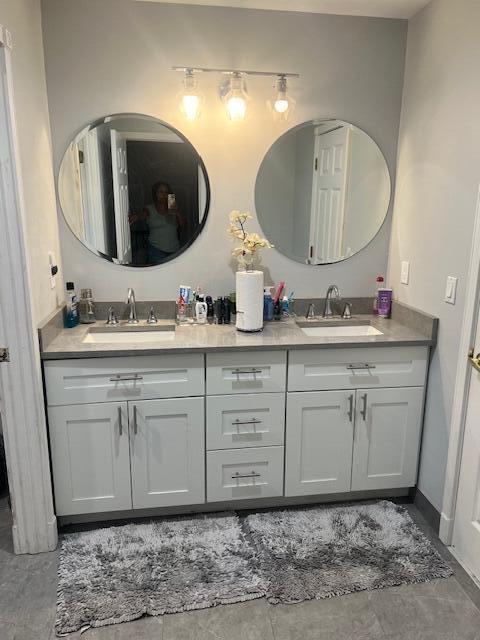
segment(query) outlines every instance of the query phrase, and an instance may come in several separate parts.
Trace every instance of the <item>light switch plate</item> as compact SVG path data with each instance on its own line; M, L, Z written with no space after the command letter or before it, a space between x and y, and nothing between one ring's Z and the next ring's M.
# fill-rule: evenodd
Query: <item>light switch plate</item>
M410 263L407 261L402 261L401 264L401 274L400 279L402 284L408 285L409 283L409 277Z
M55 276L58 271L58 267L56 266L56 262L54 254L51 252L49 252L48 255L49 270L50 284L50 288L53 289L55 288L56 284Z
M448 276L447 279L445 295L445 302L454 305L456 301L456 295L458 278L452 276Z

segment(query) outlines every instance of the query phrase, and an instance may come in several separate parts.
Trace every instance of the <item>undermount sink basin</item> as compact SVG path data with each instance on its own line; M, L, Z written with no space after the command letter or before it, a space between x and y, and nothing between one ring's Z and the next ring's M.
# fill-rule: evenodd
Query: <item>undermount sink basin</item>
M109 344L156 343L162 343L174 340L175 336L175 325L147 327L125 326L116 328L104 327L96 327L91 329L83 339L83 343L90 344Z
M382 335L382 332L370 325L348 325L346 326L320 326L300 327L304 334L310 337L357 337Z

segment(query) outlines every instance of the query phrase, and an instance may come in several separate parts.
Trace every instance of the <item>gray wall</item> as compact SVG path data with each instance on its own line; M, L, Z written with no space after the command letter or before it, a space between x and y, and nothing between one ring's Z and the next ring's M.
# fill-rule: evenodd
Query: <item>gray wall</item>
M480 3L476 0L433 0L409 25L401 130L399 140L397 184L389 264L389 278L398 299L438 316L440 320L439 342L431 367L427 400L419 484L419 488L437 509L441 508L459 340L464 306L465 285L480 172L480 83L477 78L480 65L480 47L478 41L478 26L480 22ZM459 287L456 307L443 302L447 275L459 276ZM400 284L400 260L410 260L411 277L409 286Z
M50 284L48 252L53 251L60 267L60 250L55 198L55 187L51 161L52 154L42 41L40 0L0 0L0 23L12 33L14 45L11 55L15 114L16 118L20 164L23 186L26 236L32 297L32 311L34 322L38 323L51 312L64 297L61 271L57 276L57 286L52 291Z
M406 30L406 21L235 9L184 6L122 0L43 0L46 69L53 140L55 170L72 135L87 122L105 114L125 111L146 113L170 122L188 137L204 159L212 184L212 210L202 235L182 257L170 263L145 270L114 266L93 256L73 237L61 221L61 240L67 278L75 281L77 288L90 285L98 299L123 298L126 286L134 286L139 299L174 298L179 283L199 284L214 294L234 289L234 272L230 264L231 243L225 231L231 209L254 210L254 183L259 164L270 145L286 128L317 117L337 117L357 124L379 143L394 174L403 77ZM265 104L273 89L269 78L248 78L250 100L248 118L244 123L230 123L218 98L218 76L205 74L200 79L207 101L201 122L186 123L177 107L176 95L180 89L181 75L170 70L171 65L189 65L298 71L302 78L292 82L292 92L298 104L291 123L274 122ZM273 250L264 253L264 263L272 280L284 279L297 296L322 295L327 285L335 281L346 296L371 294L376 275L385 271L390 228L389 220L371 245L352 259L337 265L313 268L295 263Z

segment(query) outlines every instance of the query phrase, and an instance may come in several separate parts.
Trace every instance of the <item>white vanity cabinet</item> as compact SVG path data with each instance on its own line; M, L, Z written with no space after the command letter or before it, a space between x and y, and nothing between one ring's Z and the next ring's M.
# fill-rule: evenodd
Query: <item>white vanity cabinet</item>
M59 517L142 509L200 506L206 503L233 503L260 499L302 503L302 496L317 496L392 489L404 490L415 485L416 479L429 348L424 346L335 348L241 351L47 361L44 366L56 508Z
M59 516L203 503L205 499L204 355L199 354L179 356L145 356L137 357L54 361L44 363L56 511ZM155 394L159 399L142 399ZM165 394L180 396L164 399Z
M287 393L287 414L285 480L285 496L292 496L413 487L416 483L418 459L423 413L424 386L426 377L428 352L426 347L397 347L393 348L311 350L303 355L301 351L290 352L288 381L291 392ZM340 391L331 391L335 381L346 388Z

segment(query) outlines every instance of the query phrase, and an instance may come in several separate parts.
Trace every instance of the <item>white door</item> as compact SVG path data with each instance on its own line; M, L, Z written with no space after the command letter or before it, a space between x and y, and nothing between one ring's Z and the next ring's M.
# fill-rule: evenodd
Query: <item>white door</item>
M413 487L416 482L423 404L423 387L364 389L357 391L355 434L354 443L351 491L363 490Z
M324 133L319 126L315 131L315 156L312 195L311 226L310 231L310 262L314 264L333 262L339 260L343 255L343 233L346 195L348 178L348 171L350 128L343 126Z
M128 403L131 445L130 444L133 508L160 507L203 503L205 499L205 449L204 426L204 398L185 398L183 399L150 400Z
M350 491L352 450L354 423L355 391L323 391L319 392L287 393L286 463L285 472L285 496L291 496L345 492Z
M459 558L464 566L480 581L480 371L473 367L470 381L463 448L457 500L453 538L453 545ZM479 313L476 335L476 342L474 354L480 354L480 315Z
M128 419L127 402L74 405L54 407L48 409L50 439L57 515L69 515L132 509L129 454Z
M117 253L118 262L122 264L127 264L131 262L132 255L130 226L128 221L129 207L128 182L127 154L126 139L117 131L113 129L110 131L111 139L111 147L114 201Z

